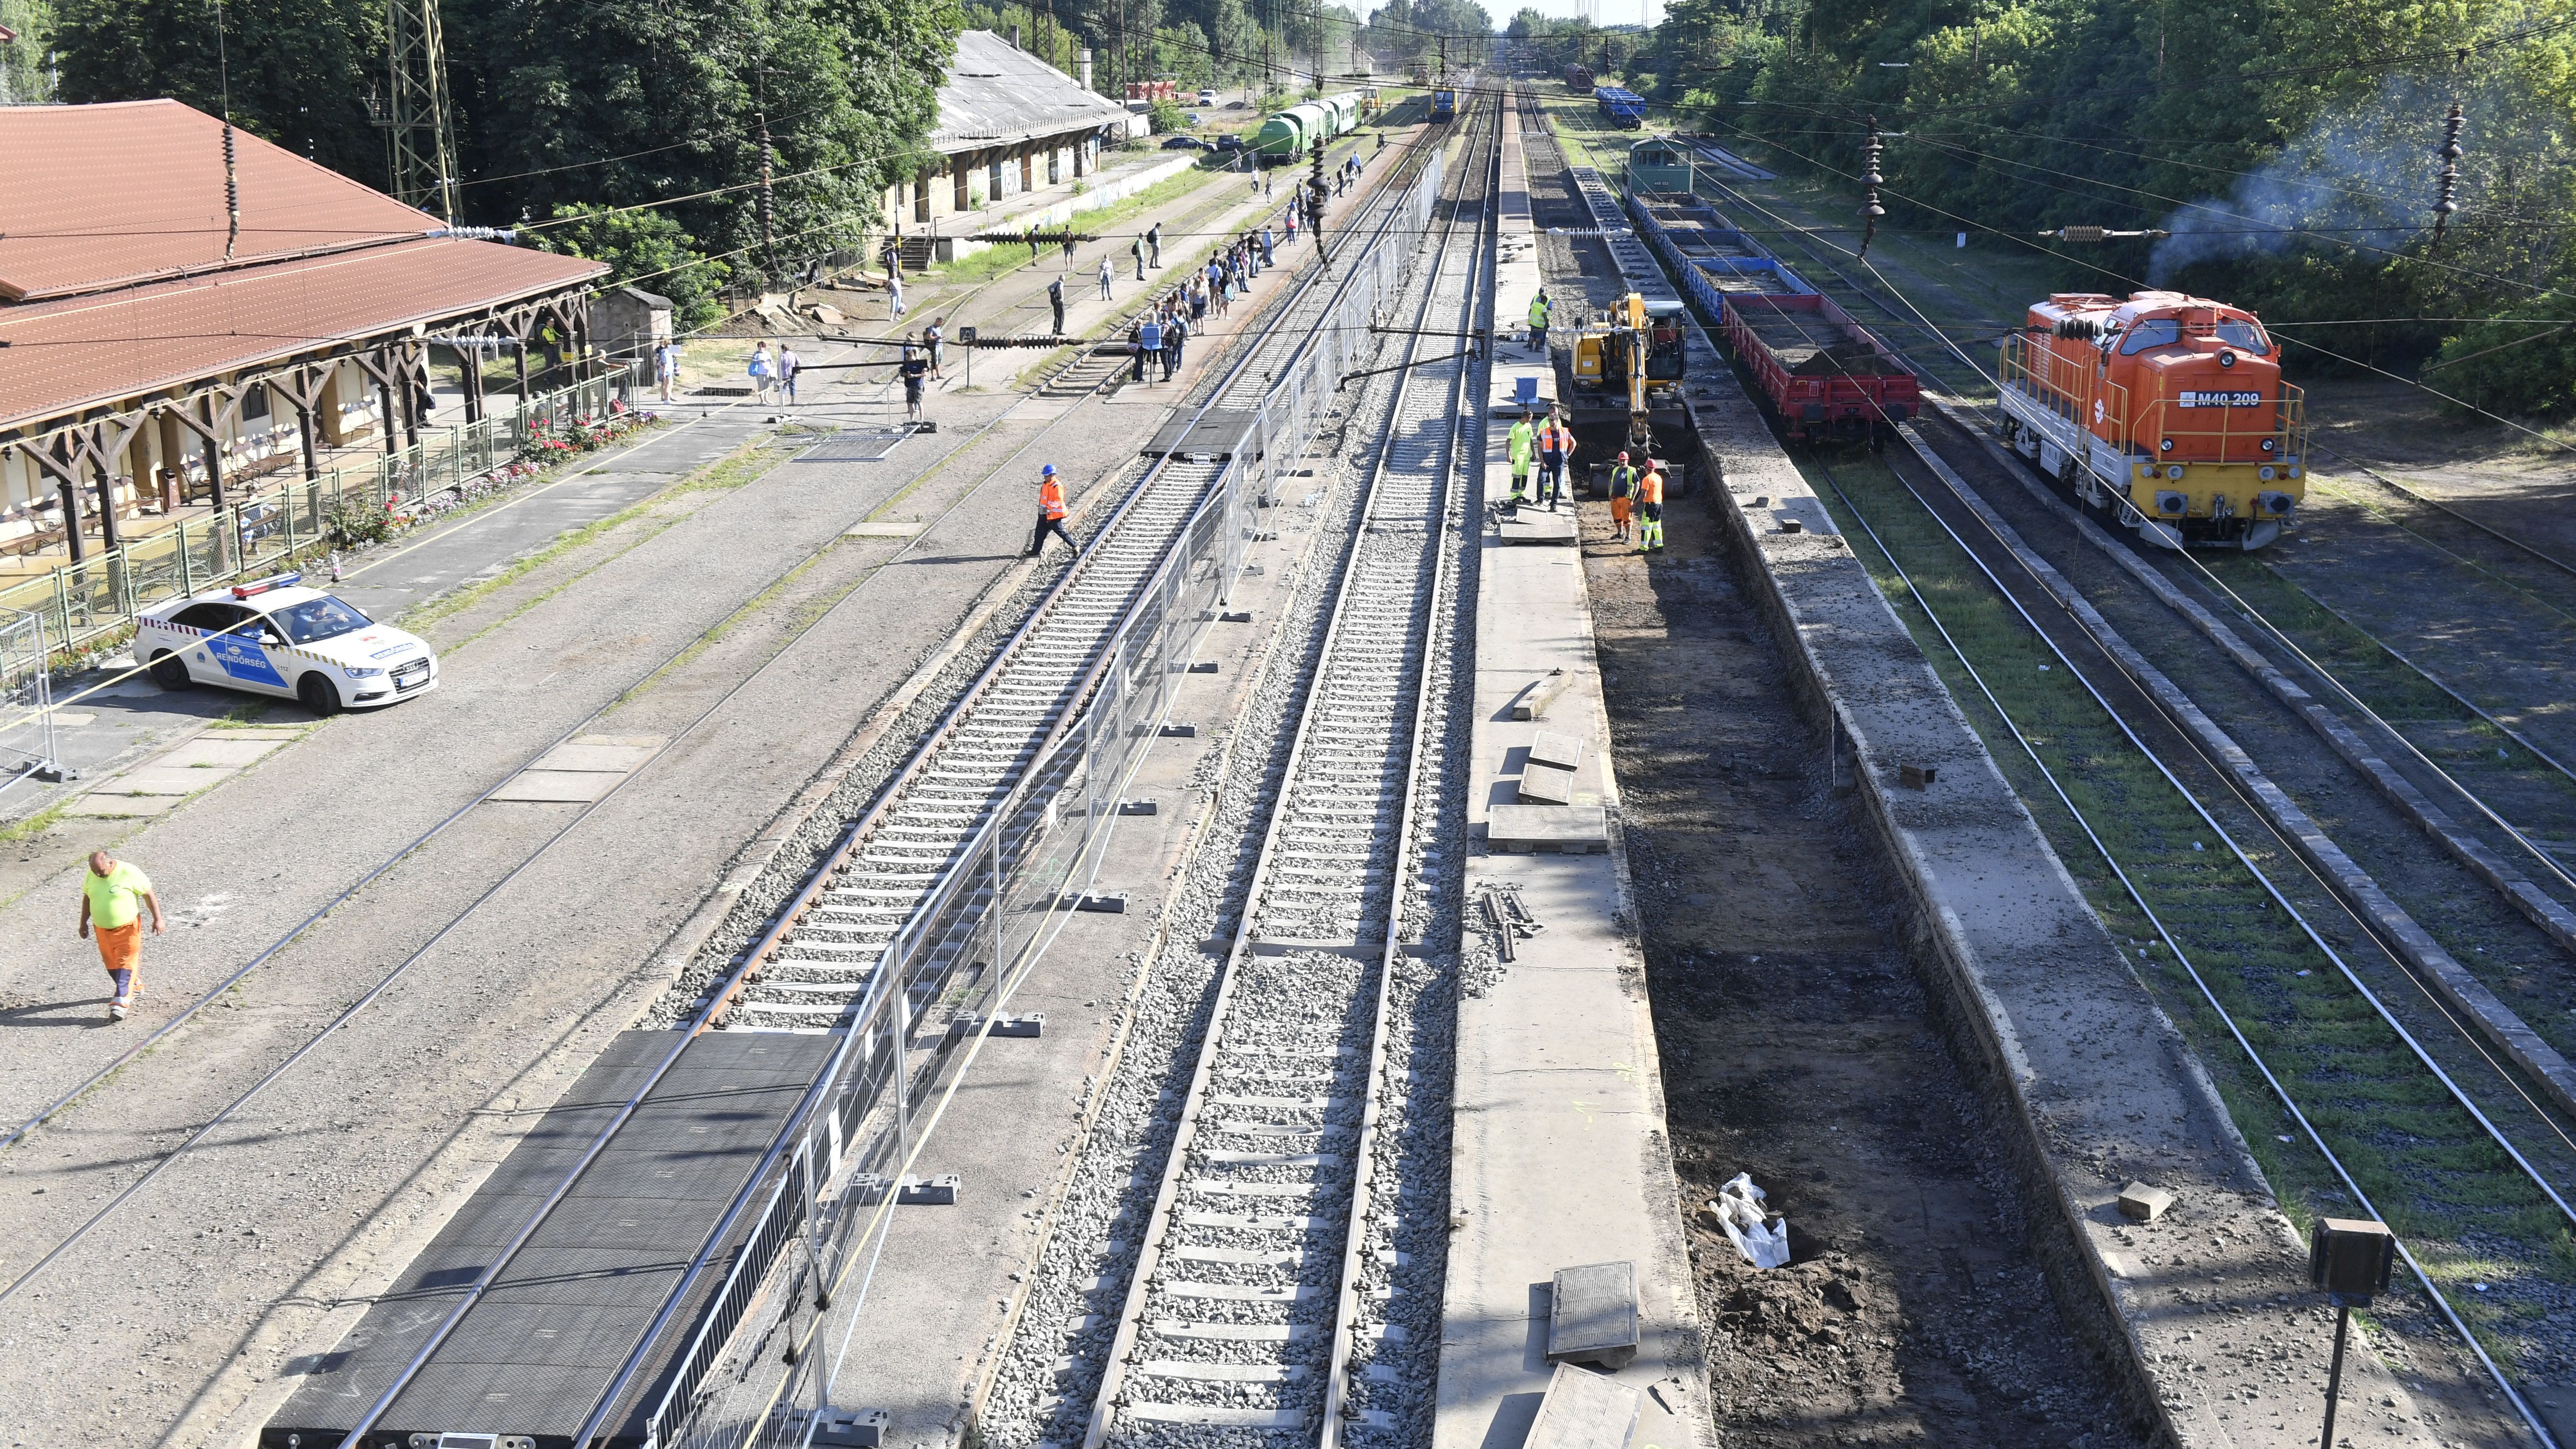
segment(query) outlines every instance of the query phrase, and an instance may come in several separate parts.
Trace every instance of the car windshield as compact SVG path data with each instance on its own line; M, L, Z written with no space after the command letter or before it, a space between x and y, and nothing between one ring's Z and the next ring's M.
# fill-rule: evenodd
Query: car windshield
M2133 323L2127 330L2119 350L2122 356L2135 354L2153 347L2172 345L2180 342L2180 322L2170 318L2155 318Z
M2267 356L2269 351L2268 341L2258 325L2250 319L2226 318L2217 322L2214 332L2219 341L2240 351L2256 356Z
M270 617L291 643L308 644L336 637L367 626L372 622L367 616L338 598L326 595L275 611Z

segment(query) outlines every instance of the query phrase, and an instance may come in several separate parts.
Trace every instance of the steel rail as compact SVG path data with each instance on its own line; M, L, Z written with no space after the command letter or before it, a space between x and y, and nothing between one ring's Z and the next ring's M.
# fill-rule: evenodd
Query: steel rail
M1193 1143L1225 1039L1242 964L1250 953L1264 887L1268 883L1314 724L1371 535L1367 518L1376 512L1411 378L1410 371L1396 386L1367 486L1369 497L1335 585L1335 603L1312 675L1302 693L1297 724L1262 845L1254 867L1165 1162L1153 1209L1139 1237L1140 1251L1087 1422L1082 1449L1100 1449L1112 1429L1156 1274L1163 1260ZM1354 1152L1355 1178L1333 1342L1328 1352L1320 1441L1328 1449L1338 1442L1339 1389L1348 1352L1356 1266L1366 1220L1366 1172L1378 1081L1383 1072L1390 964L1403 947L1396 927L1402 912L1403 882L1391 879L1387 923L1364 1087L1362 1126ZM1423 643L1414 727L1407 735L1408 782L1419 758L1420 735L1436 633L1438 588L1443 566L1437 563L1424 608ZM1447 232L1418 284L1422 298L1406 348L1417 353L1456 228L1459 203L1452 201ZM1428 546L1437 560L1446 556L1448 496L1455 482L1457 438L1447 443L1443 483L1435 492ZM1499 164L1501 107L1483 107L1491 119L1486 168ZM1408 839L1414 798L1409 788L1399 817L1398 846ZM1490 186L1480 208L1479 238L1491 223L1496 199ZM1448 409L1455 422L1458 392L1474 369L1460 367ZM1365 917L1355 939L1365 940Z
M1831 471L1819 461L1815 465L1856 522L1860 524L1889 566L1906 584L1912 598L1977 685L1990 706L2050 785L2051 789L2119 881L2128 896L2155 928L2159 937L2191 977L2196 988L2276 1096L2357 1203L2375 1218L2381 1216L2367 1193L2363 1191L2339 1157L2325 1143L2322 1135L2248 1038L2234 1016L2229 1013L2144 894L2092 826L2090 819L2080 808L1987 683L1982 674L1928 602L1928 598L1867 519L1831 475ZM2080 668L1999 582L1977 552L1926 502L1922 503L1926 511L1985 574L1998 592L2010 603L2113 722L2139 751L2155 764L2168 782L2224 840L2240 861L2319 946L2375 1007L2380 1004L2306 921L2209 813L2197 795L2186 787L2144 746L2123 715L2109 703L2084 670ZM2556 1449L2556 1441L2512 1384L2401 1238L2395 1244L2420 1285L2439 1308L2452 1329L2465 1344L2541 1443ZM2403 1028L2390 1021L2393 1028L2412 1045ZM2520 1162L2520 1155L2507 1144L2505 1150ZM2543 1182L2542 1189L2554 1199L2557 1195ZM2388 1019L2384 1006L2380 1008L2383 1019Z
M471 1309L544 1223L581 1175L666 1075L695 1036L709 1030L785 931L801 920L815 893L863 835L865 826L879 817L967 712L979 693L997 676L1015 646L1028 637L1053 600L1062 596L1081 571L1067 569L988 668L956 701L898 774L881 787L876 804L846 831L822 865L817 867L787 906L774 914L754 948L746 951L725 987L713 994L686 1029L676 1033L674 1043L513 1238L480 1273L474 1283L342 1439L342 1449L356 1449ZM1289 297L1276 299L1260 333L1250 340L1225 374L1228 383L1239 377L1328 267L1313 265ZM702 1274L710 1253L720 1244L720 1236L712 1233L693 1257L690 1268L662 1305L638 1353L665 1327L685 1291ZM1168 460L1160 460L1139 478L1095 538L1105 537L1127 514ZM595 1421L624 1393L639 1359L632 1354L616 1380L595 1405L590 1418ZM784 1144L792 1143L792 1130L780 1132L763 1158L760 1173L773 1168ZM743 1202L757 1190L757 1172L728 1210L720 1229L738 1220ZM812 1095L823 1079L819 1077L791 1117L790 1128L810 1112ZM1382 207L1401 188L1382 188L1369 204ZM1059 738L1077 712L1069 707L1049 738ZM1212 407L1225 390L1221 383L1192 421ZM1063 366L1069 370L1085 356L1079 352ZM1095 665L1087 681L1096 681L1101 666Z

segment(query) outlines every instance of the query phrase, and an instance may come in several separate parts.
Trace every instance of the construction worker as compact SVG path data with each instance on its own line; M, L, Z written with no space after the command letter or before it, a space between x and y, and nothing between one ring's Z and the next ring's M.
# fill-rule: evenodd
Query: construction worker
M1655 461L1649 457L1644 475L1638 482L1638 554L1664 549L1663 522L1663 478Z
M1079 556L1080 546L1065 528L1063 521L1067 515L1065 496L1054 465L1050 463L1042 467L1039 494L1040 513L1026 557L1038 557L1050 532L1061 539Z
M1520 418L1509 431L1508 444L1511 469L1511 484L1508 503L1514 506L1526 501L1529 474L1536 445L1536 434L1530 410L1524 409Z
M81 937L95 936L99 954L113 989L108 1015L114 1022L128 1019L130 1006L141 990L139 971L143 929L142 911L149 908L152 934L162 934L166 923L151 881L137 866L118 860L102 849L89 855L77 930Z
M1546 335L1551 312L1551 305L1547 294L1541 289L1533 300L1527 313L1531 348L1543 358L1547 355L1548 348Z
M1566 472L1574 451L1574 437L1564 424L1560 413L1552 411L1551 418L1539 431L1539 471L1537 495L1551 513L1556 511L1558 500L1563 495Z
M1634 499L1640 472L1631 464L1629 452L1623 450L1618 455L1618 461L1610 471L1610 503L1616 541L1627 541L1630 535L1630 523Z

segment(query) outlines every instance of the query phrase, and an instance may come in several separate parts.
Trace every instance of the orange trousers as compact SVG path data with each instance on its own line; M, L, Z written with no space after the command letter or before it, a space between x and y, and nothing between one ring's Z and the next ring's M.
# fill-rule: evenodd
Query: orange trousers
M140 916L135 920L118 927L92 926L103 966L115 983L120 997L139 991L139 968L142 943L143 922Z

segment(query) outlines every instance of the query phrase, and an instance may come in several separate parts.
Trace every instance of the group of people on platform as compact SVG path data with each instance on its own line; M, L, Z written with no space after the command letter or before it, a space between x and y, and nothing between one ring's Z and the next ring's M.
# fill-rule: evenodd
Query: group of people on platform
M1534 410L1526 407L1507 435L1511 482L1506 507L1516 509L1525 503L1542 505L1553 513L1564 494L1566 479L1576 448L1574 437L1559 408L1552 406L1544 423L1536 421ZM1624 449L1608 472L1609 498L1617 541L1628 541L1633 521L1638 554L1663 550L1664 480L1659 464L1649 455L1640 467Z

